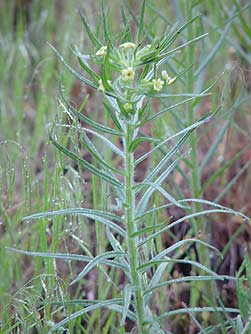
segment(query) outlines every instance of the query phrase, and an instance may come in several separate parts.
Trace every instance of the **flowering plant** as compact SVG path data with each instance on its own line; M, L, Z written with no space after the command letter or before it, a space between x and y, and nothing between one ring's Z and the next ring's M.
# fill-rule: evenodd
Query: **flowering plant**
M84 134L82 139L86 148L95 160L95 164L92 164L59 142L52 131L50 138L53 144L63 153L108 184L114 199L113 207L122 211L120 215L113 212L83 208L74 208L36 214L25 218L27 220L64 215L76 215L85 217L105 226L107 236L111 249L94 257L75 254L42 254L46 256L86 262L86 265L73 281L72 284L79 282L96 266L114 267L124 272L126 282L120 297L106 300L98 300L60 321L49 330L50 334L80 316L96 309L106 307L119 313L121 328L129 318L136 324L138 334L165 333L161 321L175 313L213 311L222 309L214 306L210 307L185 308L173 310L168 309L165 314L156 315L152 302L155 292L172 284L183 282L217 280L224 280L226 276L217 275L206 265L186 256L181 258L177 255L192 244L197 244L219 254L217 250L203 239L193 235L157 252L154 246L154 240L172 228L196 217L216 212L227 213L237 213L220 205L197 198L174 198L165 188L164 182L189 152L180 153L180 148L195 129L209 121L213 114L207 115L172 135L161 139L142 135L142 126L155 120L176 107L177 103L155 113L151 112L151 98L164 99L181 98L178 105L182 105L189 101L205 96L209 92L173 94L169 92L169 87L181 78L184 72L171 74L168 64L169 57L174 57L185 47L205 37L205 35L198 36L174 48L171 47L182 31L196 20L196 17L179 27L170 30L163 36L153 39L150 44L145 42L144 21L145 1L143 1L141 11L137 36L134 41L128 22L124 19L124 28L118 40L112 40L104 13L103 17L105 42L101 42L92 32L84 16L82 18L85 28L94 45L92 54L85 55L75 48L76 56L85 75L68 65L60 53L52 45L51 47L59 59L74 76L85 84L101 93L104 99L104 104L113 122L111 126L101 124L89 118L73 107L64 95L62 87L60 87L60 101L68 115L93 129L79 126ZM167 143L170 144L164 155L139 184L135 180L135 172L139 163L152 156L153 152L163 148ZM149 226L148 217L172 205L184 209L186 213L183 217L173 221L168 220ZM105 143L106 147L123 160L123 166L119 168L106 161L102 154L85 133L90 133ZM171 273L174 263L190 264L195 270L195 274L187 277L172 277ZM135 152L140 143L150 141L153 145L150 151L136 159ZM151 198L157 191L166 202L160 207L151 206ZM206 204L210 209L195 212L191 203ZM114 144L113 138L121 138L122 148Z

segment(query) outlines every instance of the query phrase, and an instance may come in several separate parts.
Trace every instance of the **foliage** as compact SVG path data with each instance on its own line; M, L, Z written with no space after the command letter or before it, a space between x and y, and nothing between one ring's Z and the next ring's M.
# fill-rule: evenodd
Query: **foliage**
M207 283L216 280L234 279L228 276L216 274L210 267L208 252L220 256L219 251L208 243L206 224L208 214L228 214L247 219L245 215L218 204L229 186L222 190L214 203L203 198L206 191L238 159L245 150L239 152L222 166L202 185L202 173L218 147L232 120L228 117L203 161L199 163L197 136L205 130L204 124L218 121L224 114L219 115L217 105L215 111L202 116L196 114L201 101L210 96L210 91L217 83L219 79L205 85L200 83L205 80L205 69L212 60L224 41L236 16L236 9L242 23L241 9L237 2L232 12L227 12L229 18L218 42L205 57L191 65L196 43L203 45L207 34L198 34L195 25L199 26L200 16L192 15L196 6L186 7L186 14L189 19L186 23L167 28L162 37L156 37L150 23L146 26L144 17L148 2L143 0L139 18L131 12L138 33L133 31L130 21L125 13L131 7L126 3L121 7L122 31L116 34L111 31L106 10L102 8L103 35L93 33L83 13L81 17L88 35L93 44L91 53L87 55L76 47L72 48L82 70L77 70L69 65L56 48L50 45L57 57L76 78L102 95L104 103L103 124L83 113L88 96L79 110L65 96L65 87L60 83L59 107L68 117L67 124L62 124L62 118L56 121L50 132L50 140L59 151L72 160L80 171L89 171L92 175L93 209L78 207L69 208L56 204L50 212L49 198L41 212L24 218L23 223L38 219L43 231L49 219L53 222L53 233L60 233L61 221L65 227L70 221L84 222L86 228L93 220L98 240L102 243L105 234L109 244L109 250L97 246L100 253L93 255L83 243L79 235L73 236L85 254L60 253L58 249L59 243L53 237L52 251L48 250L47 241L44 235L41 251L23 251L11 248L13 251L44 259L60 259L70 263L74 261L86 263L70 284L87 282L90 274L96 266L99 273L98 300L67 300L67 304L74 307L63 310L58 323L51 321L40 325L40 331L65 331L65 326L69 329L87 314L96 314L100 320L99 308L107 308L112 312L107 316L107 331L112 320L118 318L113 314L120 314L120 325L123 332L128 319L135 322L139 333L160 332L167 328L167 318L186 313L197 323L192 314L222 313L231 328L237 324L240 333L246 328L241 316L247 322L247 315L237 309L224 307L220 300L215 304L217 294L215 286ZM174 309L169 305L158 314L154 305L160 291L171 285L191 283L190 307ZM173 238L173 244L165 249L160 243L162 233L171 232L173 227L186 225L189 221L190 227L184 238ZM172 129L171 121L166 135L159 136L145 135L142 126L147 125L154 129L162 122L167 125L170 114L178 121ZM181 189L174 191L168 185L173 182L173 176L178 170L187 181L192 191L192 196L185 196ZM135 174L145 160L152 159L151 168L142 182L135 182ZM186 264L193 268L191 276L173 277L173 270L177 264ZM160 212L174 207L179 208L184 216L180 218L165 217L162 222L154 217L160 217ZM63 298L55 299L43 306L52 320L54 315L49 315L51 305L63 307ZM151 149L136 159L135 154L140 146L146 142L150 143ZM55 262L48 262L47 269L49 273L48 286L52 286ZM99 202L98 190L100 186L110 201L105 206ZM220 325L226 331L227 323L221 322L206 329L199 326L202 333L216 330ZM123 272L125 283L123 292L117 283L112 281ZM211 290L199 307L198 303L200 296L197 292L204 292L209 285ZM82 156L80 146L88 151L92 158L91 162ZM178 108L183 108L189 112L184 119L179 119ZM188 167L192 177L188 178L180 167L181 163ZM242 102L241 98L230 110L233 116ZM164 108L154 112L154 101L158 101ZM241 312L233 323L228 314ZM198 250L199 258L190 253L192 245ZM63 156L59 155L60 169L65 164ZM102 283L105 279L106 292L102 295ZM244 291L240 280L238 291ZM176 10L182 10L176 1ZM57 170L54 179L58 180ZM159 14L154 7L153 12Z

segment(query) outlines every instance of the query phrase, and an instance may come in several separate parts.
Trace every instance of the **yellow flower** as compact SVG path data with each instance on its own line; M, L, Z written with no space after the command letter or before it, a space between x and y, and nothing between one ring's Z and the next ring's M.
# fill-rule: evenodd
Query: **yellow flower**
M163 87L164 83L164 81L159 78L157 80L155 79L152 80L154 90L157 91L161 91Z
M107 50L107 46L103 46L96 52L96 56L101 56L105 55Z
M172 83L176 80L176 77L172 78L169 76L166 70L163 70L161 73L163 79L165 80L166 84L170 85Z
M136 46L134 43L130 42L126 42L122 44L118 47L125 49L125 50L135 48Z
M105 90L103 84L102 79L101 79L98 81L99 85L97 89L98 91L103 93Z
M129 112L131 112L133 108L132 104L130 103L125 103L124 106L125 110Z
M135 73L132 67L128 67L127 69L122 70L122 76L121 78L123 82L124 82L132 81L134 79Z
M103 85L102 79L101 79L98 81L99 85L97 89L98 91L103 93L104 91L105 93L105 89ZM107 80L107 82L111 87L112 83L111 80Z

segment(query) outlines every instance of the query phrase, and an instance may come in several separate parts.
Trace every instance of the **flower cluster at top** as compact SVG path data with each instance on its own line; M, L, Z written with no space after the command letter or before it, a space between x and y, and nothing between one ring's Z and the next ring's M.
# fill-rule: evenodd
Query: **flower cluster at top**
M119 76L115 80L116 84L115 85L118 89L136 90L147 93L161 92L165 87L173 83L176 79L176 77L170 77L166 70L162 70L160 77L155 77L153 70L149 75L143 71L144 65L154 62L154 54L156 47L149 44L141 48L137 47L133 42L125 42L118 47L110 46L108 51L108 46L101 46L96 52L93 60L100 64L102 64L107 55L109 64L114 71L119 73ZM102 78L98 82L98 91L103 92L110 88L115 87L112 83L113 78L109 78L104 85ZM144 73L144 76L141 74Z

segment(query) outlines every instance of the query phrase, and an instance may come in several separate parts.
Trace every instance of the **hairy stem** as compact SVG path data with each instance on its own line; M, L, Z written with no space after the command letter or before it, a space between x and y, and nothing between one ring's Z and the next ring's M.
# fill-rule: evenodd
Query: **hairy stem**
M125 173L126 171L124 188L125 194L125 205L124 203L125 220L127 235L127 245L129 262L130 268L131 280L134 287L135 306L137 318L138 332L140 334L145 334L143 323L145 319L144 310L143 291L141 278L137 268L139 264L139 256L136 241L137 239L130 236L137 231L137 226L134 219L135 213L135 194L133 189L134 181L134 157L133 153L129 152L130 143L131 143L133 135L133 129L131 124L127 124L124 143L125 163Z

